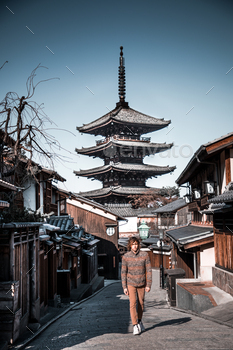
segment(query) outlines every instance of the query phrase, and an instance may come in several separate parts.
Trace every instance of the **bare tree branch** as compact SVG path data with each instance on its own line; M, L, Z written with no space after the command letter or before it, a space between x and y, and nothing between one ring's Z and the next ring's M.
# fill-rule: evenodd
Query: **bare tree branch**
M48 133L48 130L62 130L60 129L48 127L47 124L57 126L44 112L44 104L38 104L34 101L31 100L35 92L36 87L41 83L60 78L54 78L42 80L34 84L34 80L37 75L38 69L43 68L47 69L47 67L42 66L39 64L32 72L28 78L26 84L27 93L26 96L20 96L15 92L8 92L0 103L0 138L3 143L3 148L1 156L8 157L8 170L4 164L4 169L0 169L1 173L9 174L13 168L16 172L22 158L25 164L26 162L25 168L28 172L33 174L33 170L34 166L33 161L33 157L40 156L54 168L54 160L67 161L64 157L57 153L58 148L64 150L54 136ZM0 69L8 62L6 61ZM53 147L55 145L58 147Z

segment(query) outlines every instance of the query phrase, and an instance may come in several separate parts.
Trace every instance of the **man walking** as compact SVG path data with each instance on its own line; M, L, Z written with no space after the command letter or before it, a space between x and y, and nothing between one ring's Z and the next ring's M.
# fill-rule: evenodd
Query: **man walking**
M129 296L130 306L130 313L133 326L133 334L137 335L145 330L144 326L142 322L142 318L144 306L144 302L145 292L149 292L151 287L152 280L152 276L151 265L148 253L140 250L140 240L136 237L130 237L127 248L129 252L124 255L122 259L122 270L121 275L124 294ZM138 302L138 309L137 306L137 300Z

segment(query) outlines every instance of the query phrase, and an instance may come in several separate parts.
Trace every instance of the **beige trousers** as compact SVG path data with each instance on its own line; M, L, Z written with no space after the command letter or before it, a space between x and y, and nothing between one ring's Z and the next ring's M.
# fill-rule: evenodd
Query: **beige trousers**
M139 319L141 320L142 318L144 307L145 287L136 287L129 285L128 286L129 297L130 305L130 314L132 322L133 325L137 324ZM137 306L137 299L138 301L138 309Z

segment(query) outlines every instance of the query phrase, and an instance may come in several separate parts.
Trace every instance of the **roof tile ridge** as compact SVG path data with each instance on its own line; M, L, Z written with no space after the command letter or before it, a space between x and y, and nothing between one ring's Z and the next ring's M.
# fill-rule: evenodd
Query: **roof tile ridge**
M122 108L123 110L123 106L118 106L120 107L117 107L113 110L110 112L108 113L114 117L121 111ZM116 112L112 112L115 111L116 110Z
M171 123L171 118L170 120L166 120L163 118L154 117L150 115L136 110L130 107L127 109L129 109L135 112L140 113L140 114L145 116L148 117L158 120Z

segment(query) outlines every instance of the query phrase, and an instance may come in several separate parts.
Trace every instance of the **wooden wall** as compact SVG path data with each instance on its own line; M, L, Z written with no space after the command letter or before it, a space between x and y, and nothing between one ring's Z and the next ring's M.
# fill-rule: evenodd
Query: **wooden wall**
M215 258L216 266L221 267L230 271L233 272L233 211L227 213L217 214L214 215L214 238L215 254Z
M185 272L185 278L194 278L194 269L193 254L184 252L180 252L174 244L173 245L174 252L176 263L176 268L180 268L184 270Z
M116 231L114 235L109 237L106 233L106 223L116 225L117 221L112 220L97 214L93 212L90 212L95 210L94 208L90 211L77 207L68 203L67 204L67 211L70 216L74 218L74 223L82 226L85 230L85 232L89 233L101 238L106 239L111 242L117 247L118 247L118 231L116 226Z
M26 224L19 228L15 227L2 230L0 237L0 253L3 252L0 257L0 262L5 264L1 266L0 273L0 278L5 284L10 283L8 285L17 284L17 294L14 295L14 312L13 314L0 307L0 323L5 324L7 323L4 313L10 313L12 320L12 330L8 326L5 336L8 341L16 340L19 335L19 332L25 331L29 321L39 321L39 307L38 303L39 297L39 262L38 257L39 229L39 225L26 226ZM12 295L8 290L6 293L6 304Z
M150 258L152 268L160 268L161 262L161 255L160 253L158 254L153 253L153 251L149 251L148 253ZM165 269L169 269L170 265L170 255L163 255L163 266Z
M119 235L118 228L118 224L116 220L112 220L106 217L99 215L94 212L95 208L90 209L92 210L83 209L74 205L67 203L67 211L74 219L74 223L79 225L83 227L86 232L91 234L97 237L100 241L97 246L98 246L98 259L99 275L103 276L110 279L118 279L118 268L119 260L118 241ZM114 226L115 232L112 236L108 236L106 232L106 224Z

